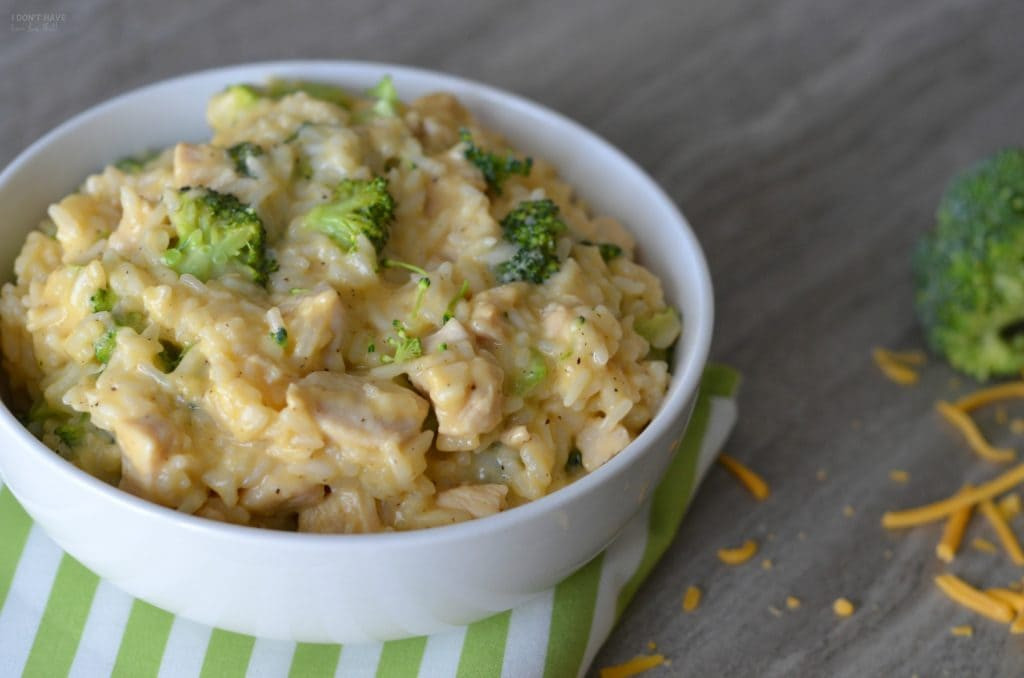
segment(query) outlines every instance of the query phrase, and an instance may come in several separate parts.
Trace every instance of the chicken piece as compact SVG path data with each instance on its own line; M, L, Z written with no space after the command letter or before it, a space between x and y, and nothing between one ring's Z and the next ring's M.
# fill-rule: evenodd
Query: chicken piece
M309 412L325 435L341 447L375 448L389 443L396 444L418 435L428 410L428 403L412 391L389 382L370 381L342 373L320 371L312 373L289 386L286 397L289 407L303 407Z
M508 487L503 484L480 484L478 485L466 485L450 489L438 494L436 501L437 505L443 508L463 510L471 514L474 518L478 518L494 514L504 509Z
M415 386L428 394L433 405L438 422L438 430L441 435L457 438L475 438L494 429L501 421L503 396L501 388L504 374L500 367L491 361L478 355L468 359L440 364L410 373L409 378ZM443 442L440 438L437 445L442 449Z
M290 359L303 372L327 369L342 372L345 366L340 348L344 334L344 310L339 296L333 288L324 284L310 292L286 301L281 305L281 313L291 346Z
M521 296L523 287L516 285L503 285L498 287L489 289L475 295L471 301L470 320L470 328L475 335L497 342L502 342L508 340L509 326L504 317L505 312L516 306Z
M161 469L172 453L180 447L181 443L179 430L170 421L157 413L150 413L143 416L114 422L113 432L122 451L122 475L121 488L134 492L143 490L149 493L153 491L153 485Z
M332 485L330 494L320 503L300 511L298 517L298 531L303 532L332 533L346 534L378 532L381 526L375 502L355 481L350 481L345 484Z
M196 145L180 143L174 147L173 164L173 179L175 186L179 188L197 186L219 188L235 180L236 176L233 168L223 150L207 145Z
M618 424L611 427L606 427L602 418L596 417L589 420L576 436L576 445L581 453L583 466L589 472L599 467L621 451L630 441L630 434L624 427Z

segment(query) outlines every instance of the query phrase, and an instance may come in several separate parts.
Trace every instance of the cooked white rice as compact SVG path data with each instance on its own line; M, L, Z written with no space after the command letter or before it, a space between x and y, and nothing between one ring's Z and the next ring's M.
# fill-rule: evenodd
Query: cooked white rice
M209 145L178 144L133 173L110 166L48 209L48 219L30 233L0 298L3 362L15 406L41 441L88 472L139 496L182 511L239 524L323 532L366 532L429 527L485 516L543 496L601 465L625 447L650 421L668 388L667 364L633 325L666 309L658 279L633 260L634 241L615 220L593 216L551 166L535 157L529 176L510 176L496 195L467 157L458 130L467 129L478 147L516 154L448 94L433 94L399 107L398 115L374 114L373 101L357 98L345 108L301 93L261 99L239 111L217 96L208 109L213 135ZM165 266L162 255L178 236L169 219L184 186L206 186L254 207L266 227L269 250L278 263L265 288L234 274L203 281ZM366 179L385 176L397 211L383 255L426 269L430 281L417 307L420 275L385 265L365 238L352 253L304 225L302 217L346 178ZM541 284L496 282L495 267L515 250L504 238L498 221L523 201L552 198L569 228L559 241L560 270ZM423 343L422 356L388 364L396 320ZM240 171L224 149L245 140L265 149ZM165 373L158 355L168 346L187 347L179 365ZM516 386L539 359L547 375L526 392ZM97 346L111 330L117 339L108 363L98 361ZM607 261L586 241L615 243L624 253ZM95 312L92 300L99 290L112 291L117 306ZM678 336L678 324L656 342L662 350ZM283 347L271 336L283 327L288 335Z

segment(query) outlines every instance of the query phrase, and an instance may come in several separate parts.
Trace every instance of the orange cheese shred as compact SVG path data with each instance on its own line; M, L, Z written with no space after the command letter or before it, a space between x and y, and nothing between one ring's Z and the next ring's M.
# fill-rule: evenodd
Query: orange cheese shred
M632 659L622 664L601 669L600 674L600 678L628 678L639 674L666 663L665 657L659 653L652 655L638 655Z
M948 563L953 560L961 544L965 530L974 508L969 505L952 514L948 519L944 528L942 536L936 547L936 554L940 560ZM970 486L965 486L960 493L970 490Z
M966 413L994 402L1012 398L1024 398L1024 381L1015 381L981 389L964 396L955 402L954 406Z
M770 490L767 484L761 476L742 463L738 460L729 455L723 453L718 456L718 462L741 482L750 493L759 501L766 499L770 495Z
M992 526L1004 548L1013 563L1017 565L1024 565L1024 553L1016 536L1002 514L990 498L979 503L980 510Z
M724 548L718 550L718 556L721 561L730 565L738 565L746 562L756 554L758 549L756 541L747 539L740 547L734 548Z
M990 588L985 591L986 594L1011 606L1018 613L1024 611L1024 595L1006 588Z
M1012 449L996 448L986 441L977 426L968 414L963 410L945 401L939 401L935 406L945 419L958 428L973 451L981 457L990 461L1001 463L1012 461L1016 458L1016 454Z
M689 586L686 591L683 598L682 607L685 612L694 612L699 606L701 601L702 593L698 587L694 586Z
M961 605L979 614L1007 624L1014 619L1014 609L1007 603L993 597L971 586L954 574L943 574L935 578L936 585L950 598Z
M918 380L918 373L909 365L918 365L923 364L925 357L923 353L913 352L898 353L879 347L873 350L872 355L875 363L885 376L893 382L903 385L914 385ZM908 356L912 359L907 360Z
M901 528L923 524L940 520L963 508L1003 493L1024 481L1024 464L1020 464L987 482L948 498L928 505L900 511L890 511L883 514L882 525L888 528Z

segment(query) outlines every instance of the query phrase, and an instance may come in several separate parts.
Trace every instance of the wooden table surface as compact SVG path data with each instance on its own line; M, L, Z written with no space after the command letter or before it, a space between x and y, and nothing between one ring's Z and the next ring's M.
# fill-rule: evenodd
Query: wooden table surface
M869 358L872 346L920 348L924 341L913 317L908 258L915 241L930 224L937 199L951 173L996 148L1024 141L1024 4L1018 0L772 0L513 2L250 2L219 0L197 3L56 0L43 7L28 0L4 0L0 44L0 165L66 117L124 90L191 70L245 61L284 58L336 58L386 61L448 71L515 91L571 116L619 146L660 182L688 216L706 250L716 290L718 317L712 356L742 369L741 420L727 448L766 475L774 494L756 504L721 469L712 470L672 546L597 658L596 668L623 661L655 644L674 663L649 675L732 676L992 676L1024 673L1024 638L1009 636L1005 627L962 611L935 591L931 577L945 569L933 554L937 527L888 534L878 523L884 509L922 503L996 471L975 459L934 413L933 401L971 386L933 359L917 387L903 388L883 379ZM978 584L1003 585L1024 573L1001 556L968 550L951 568ZM739 568L722 565L714 552L748 538L761 542L759 558ZM681 613L681 594L692 583L705 590L704 602L696 614ZM56 24L35 27L16 15L40 10L64 14ZM847 620L834 617L830 605L840 595L855 601L857 612ZM1011 444L1013 434L985 421L994 438ZM973 638L952 637L949 628L971 623ZM911 476L904 486L887 479L897 467ZM789 594L801 599L798 610L785 608ZM979 522L971 535L993 538Z

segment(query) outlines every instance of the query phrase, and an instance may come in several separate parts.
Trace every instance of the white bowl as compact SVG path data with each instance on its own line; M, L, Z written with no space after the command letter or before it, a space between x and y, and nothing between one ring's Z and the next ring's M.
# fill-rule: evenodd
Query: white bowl
M0 270L9 273L26 233L37 225L49 204L75 189L87 176L120 156L184 140L208 139L204 110L209 97L233 82L262 82L274 77L319 80L362 90L389 74L405 100L439 89L456 94L484 123L500 131L523 150L551 160L597 211L620 218L638 238L640 260L662 278L668 300L681 310L685 328L675 352L671 388L657 417L628 448L591 474L549 496L495 516L456 525L403 533L336 535L286 533L219 523L166 509L123 492L80 471L35 439L5 407L0 407L0 468L5 482L30 515L66 551L102 577L135 596L174 613L221 628L263 637L310 642L362 642L429 634L468 623L515 606L556 584L607 546L653 490L667 466L688 421L710 343L713 310L711 286L702 252L686 221L663 191L625 155L579 125L537 104L487 86L443 74L384 64L303 61L254 64L207 71L172 79L122 95L72 118L29 147L0 175L0 222L5 230L0 247Z

